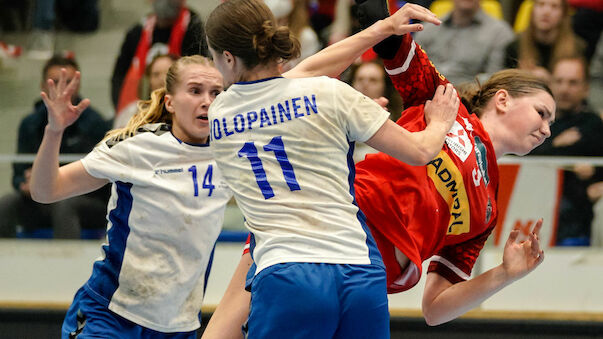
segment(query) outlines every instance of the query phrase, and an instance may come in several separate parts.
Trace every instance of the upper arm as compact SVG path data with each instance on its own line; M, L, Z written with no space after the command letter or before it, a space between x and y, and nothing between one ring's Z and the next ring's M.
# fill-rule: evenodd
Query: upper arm
M60 167L58 174L58 180L57 187L61 187L56 194L55 199L56 201L88 193L96 190L109 183L109 180L95 177L89 174L84 167L81 161L76 161Z
M405 107L417 106L423 104L434 96L436 90L439 85L446 85L449 81L442 75L438 71L428 57L427 53L423 50L419 44L414 41L410 34L404 34L401 45L394 59L384 61L385 68L391 79L394 86L402 98Z

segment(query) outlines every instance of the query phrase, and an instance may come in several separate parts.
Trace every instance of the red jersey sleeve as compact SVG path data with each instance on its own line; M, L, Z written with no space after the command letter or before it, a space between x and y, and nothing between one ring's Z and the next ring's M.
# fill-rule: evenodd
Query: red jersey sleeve
M412 38L410 34L404 34L402 42L395 57L389 60L384 60L385 68L391 79L394 86L402 98L406 108L422 104L433 98L435 91L439 85L444 85L449 82L444 76L439 73L433 64L429 59L426 53Z
M251 237L251 233L249 233L246 241L244 247L242 255L244 255L250 252L250 245Z
M443 247L438 253L432 257L428 268L428 272L435 272L445 278L453 284L464 281L469 279L474 265L480 252L494 227L490 227L484 232L478 236L461 243Z

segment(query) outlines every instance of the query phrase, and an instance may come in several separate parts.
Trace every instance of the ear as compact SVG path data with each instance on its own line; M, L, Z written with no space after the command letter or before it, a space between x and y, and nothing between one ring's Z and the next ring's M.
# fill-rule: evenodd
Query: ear
M236 66L237 62L237 61L234 55L228 51L224 50L222 53L222 55L225 61L227 66L232 70L234 70Z
M507 90L503 89L499 89L495 94L493 99L497 114L502 114L506 113L510 105L510 102L511 98Z
M164 101L166 109L169 113L173 114L175 113L175 109L173 106L172 96L169 94L165 94Z

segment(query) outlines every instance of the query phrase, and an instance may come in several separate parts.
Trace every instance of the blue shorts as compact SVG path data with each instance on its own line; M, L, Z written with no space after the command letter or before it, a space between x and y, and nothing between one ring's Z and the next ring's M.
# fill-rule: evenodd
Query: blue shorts
M75 296L73 302L68 310L62 326L62 339L77 339L100 338L114 339L117 338L134 338L181 339L197 339L197 331L186 332L168 333L158 332L139 325L124 318L113 312L89 296L83 287L78 290Z
M248 337L252 339L261 338L271 339L278 338L310 338L314 339L325 338L389 338L389 316L385 269L376 265L356 265L313 263L285 263L271 266L261 271L253 280L251 287L252 299L247 325Z

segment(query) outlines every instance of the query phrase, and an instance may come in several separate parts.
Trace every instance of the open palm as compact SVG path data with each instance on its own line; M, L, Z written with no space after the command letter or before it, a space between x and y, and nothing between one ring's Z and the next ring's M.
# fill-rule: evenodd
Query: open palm
M503 256L503 266L508 275L514 279L518 279L524 276L536 268L544 259L544 253L540 246L539 237L539 233L542 226L543 220L539 219L526 240L517 242L517 239L520 232L519 228L513 229L505 245Z
M48 90L48 94L42 91L41 96L48 110L48 128L53 131L57 132L61 132L76 121L84 110L89 106L90 102L88 99L84 99L76 106L72 104L71 99L78 87L81 75L77 72L72 80L67 85L66 76L66 70L62 68L58 83L56 85L52 79L47 79Z

